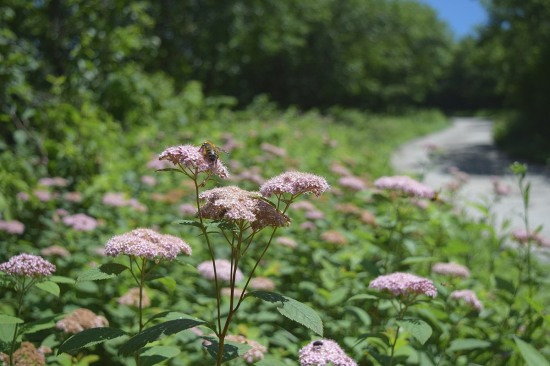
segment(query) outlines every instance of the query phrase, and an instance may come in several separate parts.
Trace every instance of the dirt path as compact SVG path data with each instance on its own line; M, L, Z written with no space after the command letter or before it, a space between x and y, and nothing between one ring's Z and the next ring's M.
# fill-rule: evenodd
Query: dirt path
M478 214L467 202L481 202L490 198L493 193L492 177L497 177L505 184L513 187L510 195L502 198L493 206L499 223L507 218L511 220L511 229L523 227L521 216L522 208L522 201L514 177L508 172L508 167L513 161L497 151L493 144L491 131L492 123L486 120L471 118L454 118L451 126L444 130L412 141L404 145L395 152L392 157L392 165L398 173L416 173L424 174L424 182L437 189L441 188L453 179L448 168L455 167L470 175L470 179L460 191L459 195L469 209L472 215ZM531 190L530 219L532 229L544 224L542 235L550 239L550 172L541 167L528 166L528 179L531 183ZM429 159L430 146L437 147L437 158Z

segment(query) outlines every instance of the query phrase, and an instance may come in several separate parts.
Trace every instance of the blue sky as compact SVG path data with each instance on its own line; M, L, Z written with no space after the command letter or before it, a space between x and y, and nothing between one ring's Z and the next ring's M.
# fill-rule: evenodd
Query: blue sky
M438 11L440 18L448 23L458 39L459 38L472 33L477 24L481 24L487 21L487 13L478 0L419 0L419 1L430 5Z

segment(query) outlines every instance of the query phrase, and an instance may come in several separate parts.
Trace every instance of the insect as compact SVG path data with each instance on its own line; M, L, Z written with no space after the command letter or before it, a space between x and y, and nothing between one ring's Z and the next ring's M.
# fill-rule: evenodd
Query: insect
M208 140L204 142L200 145L199 151L200 151L207 162L212 165L215 165L219 157L220 152L228 153L228 152L218 147L212 142Z

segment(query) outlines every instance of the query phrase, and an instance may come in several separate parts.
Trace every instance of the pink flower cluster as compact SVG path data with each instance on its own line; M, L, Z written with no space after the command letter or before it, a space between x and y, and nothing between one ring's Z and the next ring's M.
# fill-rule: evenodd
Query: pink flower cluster
M330 188L330 187L325 178L310 173L294 172L285 172L266 181L260 188L260 192L264 197L269 197L273 194L278 195L288 193L294 196L305 193L307 194L312 193L318 196Z
M357 177L353 176L344 176L339 179L339 184L343 187L352 190L357 191L361 191L366 189L366 185L364 181L361 179Z
M42 249L40 252L41 255L46 256L53 256L66 257L70 256L70 252L65 248L58 245L54 245Z
M432 198L435 196L435 192L432 188L417 181L407 176L385 176L376 180L374 183L377 188L382 189L394 190L399 191L407 195L416 197L425 198Z
M116 207L126 207L124 206L132 207L135 211L140 212L147 212L147 207L134 198L126 199L123 193L115 192L109 192L103 195L102 203L106 205Z
M287 153L285 149L268 143L267 142L263 142L260 146L260 147L263 151L274 155L280 157L285 157Z
M496 176L491 179L493 187L493 192L498 196L507 196L511 194L512 190L512 188L508 185L500 181Z
M111 256L125 255L145 258L150 259L163 259L174 260L180 253L191 255L192 251L191 247L180 238L170 235L159 233L150 229L138 228L127 233L112 237L107 243L105 247L105 254Z
M75 310L64 318L60 320L56 323L56 328L68 334L73 334L78 333L86 329L104 327L108 326L109 324L108 320L104 317L96 314L90 310L84 308L80 308Z
M180 164L198 173L203 172L210 172L224 179L229 177L227 169L221 162L220 160L216 160L215 163L211 163L206 160L200 150L200 148L192 145L180 145L167 148L159 155L159 160L167 160L176 165Z
M299 353L300 365L303 366L324 366L328 365L341 366L357 366L357 363L345 353L335 341L327 339L320 339L312 342L300 349Z
M468 278L470 275L468 268L464 266L453 262L448 263L435 263L432 267L432 272L443 275L446 275L458 277Z
M550 240L542 236L538 233L533 232L527 233L525 229L516 229L511 234L513 239L522 244L527 244L530 239L534 243L543 247L550 247Z
M215 259L216 272L218 280L226 281L230 281L231 277L231 262L227 260L223 259ZM214 270L211 259L199 264L197 268L198 271L201 276L207 279L214 279ZM237 267L235 278L236 282L240 282L243 278L243 274L241 270Z
M85 214L80 213L74 215L64 216L62 220L65 225L70 226L75 230L80 231L93 231L98 225L97 220Z
M254 277L256 278L252 278L249 284L250 288L257 290L269 291L273 291L275 288L275 283L270 279L266 277Z
M39 256L24 253L11 257L8 262L0 263L0 270L10 275L16 276L33 277L51 276L56 271L56 266Z
M291 248L296 248L298 244L297 243L294 239L289 237L281 236L276 239L276 243L280 245L285 246Z
M470 290L457 290L459 291L454 291L450 294L450 298L453 299L460 299L464 301L466 303L479 311L483 310L483 305L474 292Z
M226 220L233 221L244 220L250 222L254 230L258 230L267 226L273 226L275 227L286 226L290 223L290 219L285 215L280 212L272 205L264 200L258 193L246 191L234 186L216 188L203 192L199 197L207 202L200 208L200 215L204 218L216 220Z
M39 185L49 187L65 187L69 184L68 180L65 179L61 177L44 177L46 178L41 178L38 182Z
M369 285L370 288L381 290L386 290L397 296L404 295L414 295L423 294L435 298L437 295L437 290L432 281L428 279L408 273L397 272L387 275L382 275L373 280Z
M7 221L0 220L0 231L4 231L10 234L21 234L24 232L25 228L24 224L19 221L15 220Z
M247 351L241 356L247 363L254 363L264 358L264 354L267 352L267 348L256 341L252 340L240 335L227 335L225 339L228 341L237 343L246 344L252 348Z

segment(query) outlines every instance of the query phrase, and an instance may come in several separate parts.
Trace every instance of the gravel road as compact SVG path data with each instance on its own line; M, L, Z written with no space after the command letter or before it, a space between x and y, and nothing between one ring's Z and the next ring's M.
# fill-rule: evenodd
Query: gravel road
M479 215L470 203L487 201L493 194L492 178L496 177L504 183L512 188L511 194L502 198L493 206L499 223L506 219L511 219L511 229L524 227L521 216L522 210L522 203L515 179L507 167L513 162L495 148L492 138L492 123L486 120L473 118L454 118L451 126L446 129L409 142L394 152L391 163L398 173L409 174L423 174L425 183L437 189L441 188L454 179L449 168L456 167L471 177L459 192L460 201L464 202L471 216ZM540 166L528 166L527 180L531 182L530 222L533 229L543 224L542 235L550 239L550 171ZM430 158L430 150L436 148L435 158Z

